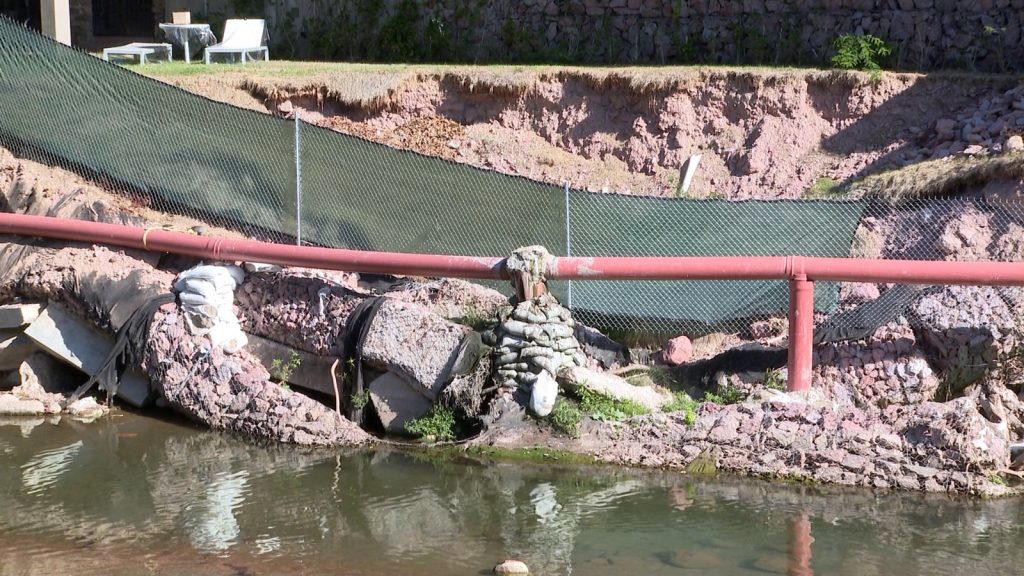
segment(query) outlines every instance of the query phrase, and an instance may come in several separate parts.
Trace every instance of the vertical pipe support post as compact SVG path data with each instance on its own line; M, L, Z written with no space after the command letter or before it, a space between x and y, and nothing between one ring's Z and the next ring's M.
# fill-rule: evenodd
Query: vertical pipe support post
M791 392L808 390L811 384L814 298L814 283L804 274L793 274L790 279L789 338L787 390Z

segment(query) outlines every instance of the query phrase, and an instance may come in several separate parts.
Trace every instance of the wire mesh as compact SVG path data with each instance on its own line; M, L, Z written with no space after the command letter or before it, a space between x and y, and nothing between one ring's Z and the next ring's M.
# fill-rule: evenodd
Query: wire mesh
M502 174L392 148L322 128L217 103L143 77L47 39L5 19L0 21L0 144L16 154L66 167L154 207L240 230L258 238L294 242L301 217L303 243L360 249L489 256L507 254L522 245L542 244L557 255L592 256L802 256L1019 260L1024 249L1024 210L1019 202L988 199L918 200L892 204L875 201L752 201L696 200L589 193ZM577 281L572 284L572 308L582 321L608 330L650 334L751 333L751 325L784 315L788 306L788 287L783 281ZM920 299L943 289L921 287L902 289L819 283L815 303L822 339L836 339L865 332L907 312ZM992 289L1007 306L1020 304L1019 290ZM554 281L552 290L565 302L570 286Z

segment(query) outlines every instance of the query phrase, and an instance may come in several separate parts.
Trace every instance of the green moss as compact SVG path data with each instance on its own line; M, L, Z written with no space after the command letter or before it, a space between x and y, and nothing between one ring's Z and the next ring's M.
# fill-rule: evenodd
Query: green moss
M449 408L435 404L428 413L421 418L412 420L405 424L405 431L412 435L441 442L455 440L455 426L456 422L454 412Z
M592 456L562 450L558 450L541 447L509 448L503 448L487 446L477 446L467 449L467 453L496 459L535 462L556 462L561 464L584 465L598 463Z

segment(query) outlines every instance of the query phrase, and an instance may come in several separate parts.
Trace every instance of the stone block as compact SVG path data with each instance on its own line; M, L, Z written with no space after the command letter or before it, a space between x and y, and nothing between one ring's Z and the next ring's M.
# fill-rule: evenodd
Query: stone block
M399 375L392 372L388 372L370 382L369 390L370 398L383 426L388 433L399 434L405 433L405 425L410 421L422 417L428 413L432 405L431 401L421 393L418 385L411 384Z

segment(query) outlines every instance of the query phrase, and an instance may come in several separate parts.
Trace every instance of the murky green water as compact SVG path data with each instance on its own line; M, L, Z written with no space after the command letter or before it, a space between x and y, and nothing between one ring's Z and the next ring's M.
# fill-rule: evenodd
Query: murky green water
M659 574L1015 574L1024 569L1024 508L1018 500L980 501L776 485L731 479L697 480L673 473L649 473L610 468L571 469L459 459L434 460L397 452L356 453L258 446L179 424L117 412L108 420L91 424L49 424L23 420L0 420L0 575L57 574L487 574L499 558L522 558L538 574L632 575Z

